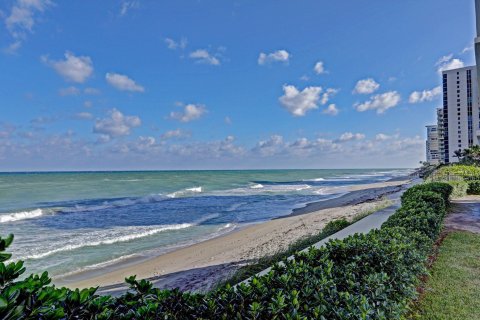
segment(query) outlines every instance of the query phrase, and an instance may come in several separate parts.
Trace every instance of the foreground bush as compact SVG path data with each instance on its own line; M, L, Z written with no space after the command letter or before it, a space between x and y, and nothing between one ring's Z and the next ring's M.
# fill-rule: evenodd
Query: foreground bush
M21 262L4 264L11 256L3 251L12 243L13 237L0 240L0 318L5 319L398 319L406 312L408 303L416 296L416 287L419 276L425 273L425 261L433 242L439 233L452 187L446 184L434 183L410 188L402 198L402 207L390 217L380 230L375 230L363 235L355 235L342 240L332 240L319 249L311 248L306 252L297 253L293 260L284 260L282 264L276 264L267 275L253 278L249 284L242 284L234 288L227 286L205 295L201 294L183 293L177 290L157 290L147 281L136 281L134 277L126 279L132 290L117 298L97 296L94 289L72 291L64 288L60 289L50 285L50 280L46 273L41 276L31 276L21 281L16 280L25 270Z
M467 194L474 195L480 195L480 181L469 181L468 183L468 187Z

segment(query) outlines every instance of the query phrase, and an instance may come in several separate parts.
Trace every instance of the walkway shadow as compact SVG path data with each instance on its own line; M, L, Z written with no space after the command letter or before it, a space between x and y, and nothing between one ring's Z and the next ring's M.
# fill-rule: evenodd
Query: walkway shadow
M206 292L214 288L219 283L225 280L241 267L254 261L240 261L191 269L190 269L144 279L152 282L155 288L164 289L171 289L178 288L183 291L194 292ZM120 296L128 290L128 285L124 283L101 287L98 289L97 294L104 295Z

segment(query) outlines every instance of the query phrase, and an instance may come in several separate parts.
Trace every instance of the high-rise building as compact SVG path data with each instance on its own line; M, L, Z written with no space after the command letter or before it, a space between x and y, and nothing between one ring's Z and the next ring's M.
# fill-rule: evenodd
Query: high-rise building
M475 0L476 20L477 37L475 40L475 52L477 65L442 72L443 98L443 104L441 108L437 109L437 132L439 144L438 151L440 162L447 163L458 162L457 152L476 145L480 145L480 97L479 93L480 81L480 0ZM427 162L430 155L427 152Z
M438 164L440 161L440 154L438 134L438 130L437 125L429 125L425 127L427 128L427 129L426 152L426 161L429 163L433 165Z
M459 162L455 152L459 150L463 150L472 146L480 144L480 105L477 81L477 71L475 66L459 68L442 72L443 94L443 105L441 119L441 123L436 124L442 127L442 162L446 163Z

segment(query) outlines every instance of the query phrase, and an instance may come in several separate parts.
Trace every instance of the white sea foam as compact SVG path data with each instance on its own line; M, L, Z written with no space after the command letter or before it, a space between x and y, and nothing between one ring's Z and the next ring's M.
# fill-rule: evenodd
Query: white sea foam
M226 209L227 212L231 212L236 210L242 206L248 203L246 202L238 202L240 203L235 203L230 206L230 207Z
M141 227L136 226L104 230L100 231L90 232L75 236L68 240L66 244L62 246L45 252L26 255L18 258L18 260L35 259L39 259L47 257L57 253L65 252L88 247L94 247L104 245L108 245L135 240L151 236L162 232L183 229L192 227L195 224L187 223L181 224L159 226ZM97 239L93 241L92 239Z
M0 223L5 223L23 220L28 219L38 218L46 213L46 210L40 209L33 209L35 210L26 211L11 213L4 213L0 214Z
M251 186L250 185L250 189L261 189L265 187L261 184L256 184Z
M147 196L136 198L128 198L116 200L105 201L101 204L93 205L76 205L70 208L63 208L61 211L66 213L71 212L85 212L103 210L113 208L117 208L121 207L130 206L137 204L153 203L162 201L168 198L161 194L153 194Z
M316 182L325 181L325 178L316 178L312 179L306 179L302 181L308 181L306 182L311 181Z
M188 194L202 193L203 190L202 187L194 187L190 188L187 188L182 190L176 191L167 195L167 197L172 198L177 198L183 196L190 195Z
M168 231L181 230L195 226L212 219L219 217L219 214L210 214L199 219L191 223L187 223L168 225L140 226L118 227L109 229L90 231L85 231L81 233L73 234L69 235L61 247L57 247L47 251L39 253L35 250L34 252L27 253L22 256L17 258L17 260L35 259L39 259L47 257L57 253L66 252L88 247L94 247L132 241L151 236Z

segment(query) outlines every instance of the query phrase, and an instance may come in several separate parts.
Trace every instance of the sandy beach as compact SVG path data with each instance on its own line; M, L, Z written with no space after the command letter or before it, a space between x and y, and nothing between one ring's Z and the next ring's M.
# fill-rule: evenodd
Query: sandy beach
M372 210L381 203L380 197L397 191L409 181L402 180L364 185L358 185L349 189L349 193L337 198L307 205L305 208L297 209L289 216L246 227L225 235L180 249L136 264L132 264L113 270L98 270L94 273L82 273L55 280L55 284L72 288L101 287L100 292L105 293L121 292L126 288L123 282L126 276L137 275L137 279L148 279L160 288L179 288L183 290L207 290L243 265L250 263L261 257L266 256L287 248L289 244L303 237L315 234L321 231L329 221L342 218L351 219L356 215L363 212Z

